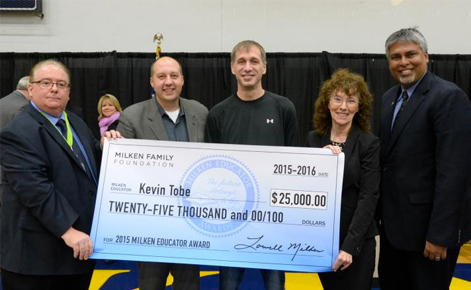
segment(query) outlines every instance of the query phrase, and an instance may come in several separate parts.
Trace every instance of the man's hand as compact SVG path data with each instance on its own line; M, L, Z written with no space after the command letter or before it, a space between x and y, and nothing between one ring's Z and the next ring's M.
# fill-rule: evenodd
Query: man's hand
M442 246L435 244L426 241L425 249L423 254L425 258L427 258L432 261L438 261L446 259L447 255L447 247Z
M340 266L340 270L344 270L350 266L352 264L353 260L352 255L347 253L347 252L340 250L339 254L332 268L335 273L339 268Z
M110 131L106 131L101 138L100 143L101 148L103 148L104 141L105 137L109 142L112 139L125 138L123 137L122 137L119 131L111 130Z
M72 248L74 252L74 258L78 258L81 260L88 260L89 256L93 253L93 244L88 234L86 234L71 227L66 233L60 237L65 241L66 245Z

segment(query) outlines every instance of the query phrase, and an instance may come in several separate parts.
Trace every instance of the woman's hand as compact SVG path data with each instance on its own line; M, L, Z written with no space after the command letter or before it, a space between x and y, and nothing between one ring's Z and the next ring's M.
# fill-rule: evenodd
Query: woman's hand
M340 250L339 254L332 268L335 273L339 268L340 266L340 270L344 270L350 266L353 262L353 260L352 255L347 253L347 252ZM333 146L336 147L338 146Z
M342 152L342 150L339 146L331 145L327 145L322 148L326 149L330 149L331 150L333 154L338 154Z

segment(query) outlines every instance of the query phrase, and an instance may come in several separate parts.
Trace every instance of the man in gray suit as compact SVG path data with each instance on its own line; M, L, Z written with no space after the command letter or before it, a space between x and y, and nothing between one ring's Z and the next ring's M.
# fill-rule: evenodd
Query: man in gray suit
M4 97L0 99L0 131L21 111L22 107L29 103L30 99L28 92L29 76L25 76L20 79L18 83L15 91ZM1 165L0 167L0 205L1 203L2 190L1 171Z
M23 76L19 81L17 85L16 90L1 99L0 100L0 131L18 114L21 108L25 105L29 103L30 99L28 92L29 76Z
M198 102L180 97L184 81L181 66L175 59L168 57L162 57L154 62L151 68L150 84L154 88L156 97L133 105L124 110L120 117L117 129L123 137L128 138L196 142L203 142L206 117L208 113L207 108ZM191 265L145 262L139 262L139 286L141 290L150 290L165 289L167 277L170 272L174 278L173 290L199 290L199 266Z

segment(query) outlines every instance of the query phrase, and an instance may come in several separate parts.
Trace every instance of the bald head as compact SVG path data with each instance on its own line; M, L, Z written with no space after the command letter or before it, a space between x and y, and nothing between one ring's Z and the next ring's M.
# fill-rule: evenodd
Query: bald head
M162 57L154 62L151 71L150 83L154 90L157 100L165 111L172 112L179 108L179 98L184 82L181 65L174 59L169 57Z
M151 77L152 77L155 71L155 66L161 63L165 62L170 64L171 63L175 63L178 67L181 75L182 73L182 68L179 62L173 58L171 57L162 57L154 61L151 67Z

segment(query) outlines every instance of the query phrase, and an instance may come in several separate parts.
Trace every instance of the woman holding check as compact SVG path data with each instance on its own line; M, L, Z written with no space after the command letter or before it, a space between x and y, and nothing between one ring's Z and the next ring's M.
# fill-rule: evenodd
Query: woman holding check
M379 194L379 139L370 133L370 117L373 98L363 77L344 69L340 69L335 72L330 79L323 84L315 104L314 125L314 131L309 132L306 146L327 148L336 154L345 152L345 165L342 194L340 230L340 252L332 267L333 272L318 273L324 289L351 289L355 290L370 289L374 269L377 228L373 219Z

